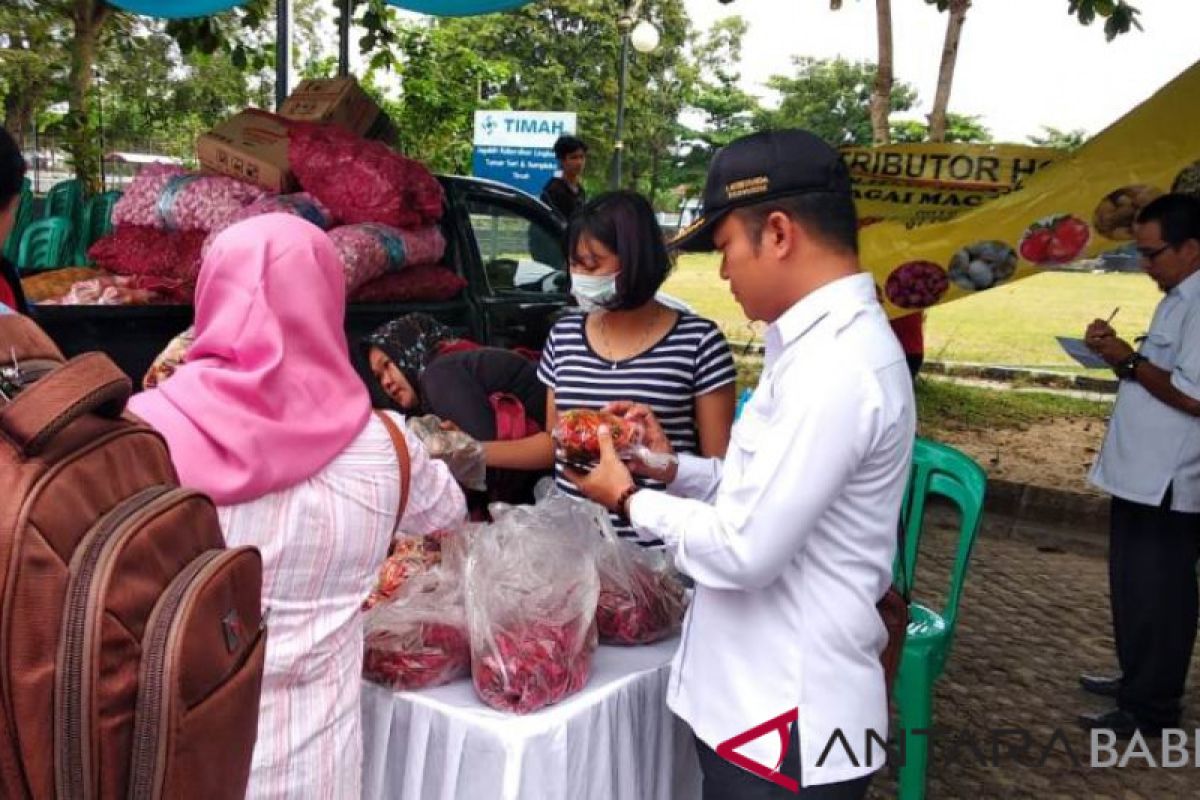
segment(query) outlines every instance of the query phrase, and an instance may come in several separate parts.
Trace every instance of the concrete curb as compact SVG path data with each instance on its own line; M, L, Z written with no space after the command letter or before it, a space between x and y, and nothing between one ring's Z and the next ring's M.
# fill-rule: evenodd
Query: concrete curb
M990 366L986 365L950 362L926 361L922 367L922 372L953 377L1002 382L1021 382L1056 389L1063 389L1110 394L1115 394L1120 382L1115 379L1098 378L1090 376L1013 367Z
M1087 375L1026 368L957 362L925 361L922 366L922 372L950 377L1009 383L1018 382L1051 388L1110 394L1115 394L1120 382L1115 378L1099 378ZM730 347L738 354L763 356L765 348L761 343L731 342Z
M993 518L1002 517L1011 524L1006 527L990 526L992 530L1001 530L1011 537L1029 540L1046 549L1067 549L1097 553L1107 549L1110 499L1106 496L1062 490L989 478L984 512Z

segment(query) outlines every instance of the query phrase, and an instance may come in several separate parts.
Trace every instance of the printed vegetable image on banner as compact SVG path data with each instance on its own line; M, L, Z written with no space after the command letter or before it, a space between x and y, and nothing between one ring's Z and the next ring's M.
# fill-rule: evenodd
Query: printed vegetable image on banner
M1133 239L1132 225L1138 211L1155 198L1169 191L1200 192L1200 66L1198 62L1073 154L1065 155L1024 180L1023 186L949 220L912 228L900 219L871 224L860 232L860 258L874 277L888 316L897 317L982 291L1121 247ZM991 161L982 170L976 158L976 174L991 179ZM861 168L868 171L873 163L858 157ZM912 172L919 172L920 163L913 163Z
M1064 156L1064 152L1053 148L1000 144L916 143L866 147L844 147L840 152L851 174L860 222L869 223L885 220L900 220L912 227L950 219L1018 189L1037 172Z

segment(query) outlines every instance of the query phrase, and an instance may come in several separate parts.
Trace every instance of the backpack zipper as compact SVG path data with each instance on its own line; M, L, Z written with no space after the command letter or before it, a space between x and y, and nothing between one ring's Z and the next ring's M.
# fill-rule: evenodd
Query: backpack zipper
M204 585L205 579L242 553L238 550L211 550L198 557L176 577L152 612L143 642L143 655L139 678L138 698L136 707L128 800L154 800L163 770L165 751L160 747L163 729L169 724L169 704L164 701L164 685L167 678L167 656L178 615L195 587Z
M55 704L55 769L57 796L74 800L90 800L95 790L88 777L91 773L92 750L90 741L86 741L85 721L90 719L91 686L84 688L84 675L90 646L89 604L97 584L97 573L123 531L132 528L134 522L153 516L161 509L196 494L190 491L163 485L146 488L121 503L106 515L81 541L72 560L72 572L65 601L59 649Z

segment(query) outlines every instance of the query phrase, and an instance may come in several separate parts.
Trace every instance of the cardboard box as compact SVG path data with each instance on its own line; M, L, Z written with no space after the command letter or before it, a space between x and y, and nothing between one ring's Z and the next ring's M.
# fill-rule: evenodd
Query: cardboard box
M362 137L390 142L394 137L394 129L390 120L353 77L328 79L311 79L302 81L285 101L280 109L280 114L289 119L308 122L336 124Z
M256 109L248 109L228 119L209 132L198 137L196 148L198 159L202 167L208 171L248 181L271 191L282 193L291 191L295 184L288 161L288 134L287 121L276 115Z

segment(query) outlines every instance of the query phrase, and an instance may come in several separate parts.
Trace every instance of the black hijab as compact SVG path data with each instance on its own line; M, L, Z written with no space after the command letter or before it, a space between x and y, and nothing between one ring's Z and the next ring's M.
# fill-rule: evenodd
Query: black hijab
M421 313L411 313L390 321L381 326L363 340L364 355L369 355L370 348L377 347L396 365L418 396L418 406L423 405L420 389L420 378L428 364L436 357L442 344L457 338L450 328L429 315Z

